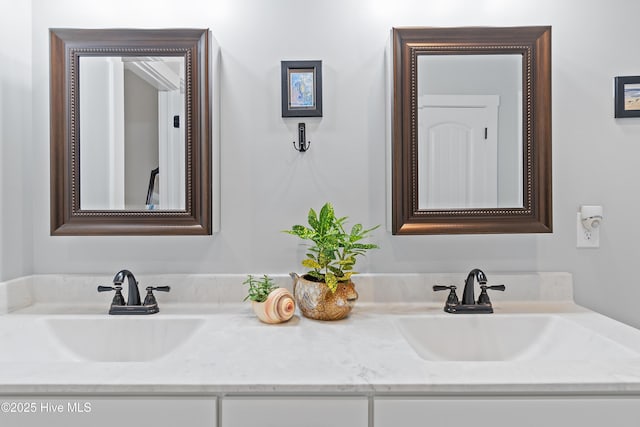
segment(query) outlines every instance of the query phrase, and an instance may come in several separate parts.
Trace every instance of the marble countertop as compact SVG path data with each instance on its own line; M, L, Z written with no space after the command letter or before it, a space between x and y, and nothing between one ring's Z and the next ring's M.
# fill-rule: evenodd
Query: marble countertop
M10 308L0 319L0 393L170 393L259 394L268 393L443 394L507 393L610 394L640 393L640 358L622 358L618 360L546 361L456 362L423 360L399 331L398 319L413 317L455 316L442 312L442 301L425 300L413 302L391 297L376 297L366 283L362 287L361 298L348 319L332 322L315 321L297 316L287 323L278 325L263 324L253 314L250 305L200 297L198 301L189 301L177 295L165 302L158 296L161 312L143 320L174 322L187 318L198 319L200 326L173 351L159 358L142 362L95 362L72 356L53 345L51 333L43 323L51 319L68 319L89 324L95 320L112 319L107 314L103 296L91 302L79 298L71 304L48 294L58 279L68 290L69 278L33 277L20 282L0 284L0 304ZM570 300L570 291L557 291L562 286L554 275L555 291L535 292L537 299L511 301L497 299L494 304L496 318L521 313L532 315L550 314L582 324L640 354L640 331L576 305ZM419 288L431 285L431 279L422 277Z

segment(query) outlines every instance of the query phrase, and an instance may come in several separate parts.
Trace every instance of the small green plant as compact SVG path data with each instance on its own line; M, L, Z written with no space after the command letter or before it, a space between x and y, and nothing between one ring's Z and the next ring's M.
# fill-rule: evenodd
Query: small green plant
M347 282L353 274L357 274L353 269L356 263L356 256L365 255L367 250L378 248L375 244L360 242L380 225L365 230L361 224L355 224L348 233L345 229L345 223L348 217L336 217L333 207L330 203L326 203L318 214L311 208L308 215L309 227L301 225L295 225L289 230L283 230L289 234L294 235L304 240L309 240L313 242L306 254L307 258L302 261L303 266L311 270L305 275L312 280L326 283L332 292L336 291L339 282Z
M271 278L264 274L262 279L255 279L252 275L248 275L248 278L242 283L249 286L248 294L243 301L249 300L259 302L265 302L270 292L277 288L277 287Z

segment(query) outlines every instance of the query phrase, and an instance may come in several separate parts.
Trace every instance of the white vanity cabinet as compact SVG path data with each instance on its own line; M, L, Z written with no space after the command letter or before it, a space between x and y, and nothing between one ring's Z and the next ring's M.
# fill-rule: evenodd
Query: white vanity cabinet
M266 427L368 427L368 401L366 397L354 397L350 396L340 397L321 397L317 396L301 397L294 397L284 396L282 397L226 397L222 399L221 410L221 427L251 427L255 426Z
M613 422L627 420L640 420L640 397L599 397L527 396L521 397L456 397L376 398L374 405L374 427L439 427L456 426L503 427L576 426L585 427L600 427L609 425Z
M0 397L0 426L15 427L115 427L137 427L141 426L168 427L184 426L193 427L216 427L216 397L171 397L155 396L151 397L137 396L77 396L44 396Z

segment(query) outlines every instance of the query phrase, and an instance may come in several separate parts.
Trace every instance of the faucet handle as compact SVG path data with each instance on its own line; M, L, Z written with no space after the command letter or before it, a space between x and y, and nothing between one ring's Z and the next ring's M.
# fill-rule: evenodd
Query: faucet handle
M143 305L147 306L150 305L157 305L157 301L153 293L154 290L159 291L165 292L169 292L170 290L170 286L159 286L155 287L151 286L147 286L146 289L147 293L144 300Z
M114 290L115 294L112 301L112 305L120 306L124 306L125 304L124 298L121 292L122 288L122 287L118 285L114 286L106 286L100 285L96 288L98 292L104 292Z
M484 285L480 285L481 290L481 294L479 295L477 303L480 304L491 304L487 291L488 290L506 291L504 290L506 289L505 285L490 285L482 284Z
M450 290L450 292L447 298L446 305L457 305L459 304L459 300L457 295L456 292L457 287L454 285L445 286L443 285L434 285L432 290L437 291Z

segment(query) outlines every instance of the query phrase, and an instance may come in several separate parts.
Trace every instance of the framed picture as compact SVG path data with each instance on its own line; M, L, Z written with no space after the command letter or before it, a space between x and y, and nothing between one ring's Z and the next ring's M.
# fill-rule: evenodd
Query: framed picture
M615 118L640 117L640 76L620 76L615 78Z
M281 61L282 109L282 117L322 117L322 61Z

